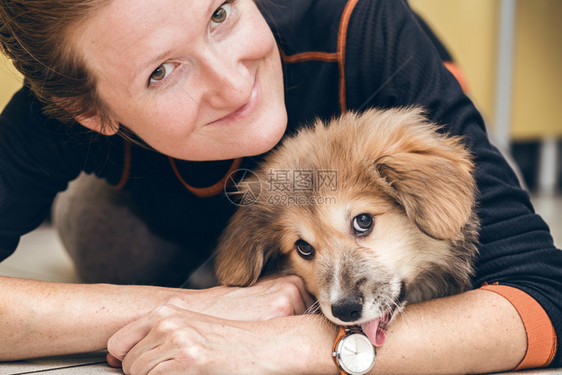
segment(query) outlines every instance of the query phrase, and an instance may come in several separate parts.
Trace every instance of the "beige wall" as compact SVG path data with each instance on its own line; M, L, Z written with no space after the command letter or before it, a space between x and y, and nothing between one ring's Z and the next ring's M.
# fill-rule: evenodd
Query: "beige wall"
M20 88L22 84L22 80L21 76L17 71L5 57L0 53L0 110L2 110L7 103L15 92Z
M517 25L515 55L512 137L516 139L533 139L545 136L551 136L562 137L562 0L519 0L516 19Z
M539 139L550 136L562 137L562 0L517 0L517 8L513 76L512 121L510 133L513 140ZM499 0L410 0L410 4L427 20L449 48L463 69L472 88L471 95L487 119L490 127L494 117L496 55L496 47L499 7Z

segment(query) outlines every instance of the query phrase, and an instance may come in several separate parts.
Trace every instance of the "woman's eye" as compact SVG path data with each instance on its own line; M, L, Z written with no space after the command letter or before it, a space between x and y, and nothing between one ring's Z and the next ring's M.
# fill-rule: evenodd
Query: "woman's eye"
M229 1L224 3L212 14L211 19L211 28L213 28L224 22L228 17L230 15L231 9L231 1Z
M159 81L165 78L166 74L166 69L164 65L160 65L151 75L150 78L151 81Z
M170 74L173 69L173 64L169 63L166 63L161 65L156 69L154 70L150 76L149 81L149 85L153 83L156 83L162 81Z
M310 244L303 240L299 240L295 242L295 247L301 257L307 260L311 260L314 256L315 252L315 250Z
M368 234L371 230L373 226L374 221L373 217L369 214L364 213L357 216L353 219L352 226L355 234L360 236Z

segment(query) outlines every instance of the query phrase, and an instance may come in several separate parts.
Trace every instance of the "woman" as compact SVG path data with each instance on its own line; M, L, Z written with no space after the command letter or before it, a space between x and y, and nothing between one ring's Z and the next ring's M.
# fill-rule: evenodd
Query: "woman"
M343 111L416 104L427 108L431 119L466 137L478 161L479 213L482 224L480 253L473 285L482 289L410 306L388 328L387 340L378 352L373 373L420 372L486 372L562 364L556 341L562 329L559 274L562 267L562 255L554 248L545 223L533 213L528 197L499 153L488 143L481 117L443 65L435 49L403 2L363 0L336 1L288 0L255 2L248 0L160 0L157 7L149 0L35 1L2 1L2 46L26 77L29 87L16 95L2 115L0 129L0 188L0 247L5 257L14 250L19 236L41 223L54 196L83 171L94 174L127 191L121 195L109 194L110 206L126 205L151 235L166 243L165 258L152 280L172 285L183 278L172 272L207 258L210 246L233 209L221 194L223 179L236 168L250 167L284 135L314 117L329 118ZM0 348L2 360L108 348L110 364L122 364L125 373L339 373L330 356L336 329L321 319L300 315L310 302L301 281L292 277L266 280L252 288L240 289L222 287L197 291L142 286L46 284L28 280L1 278L5 339ZM146 249L150 254L133 268L119 257L128 252L136 262L144 236L138 242L87 248L90 241L75 241L72 251L80 269L93 281L111 281L104 268L128 274L130 268L151 269L161 247ZM127 231L109 210L102 230L86 237L119 238ZM44 118L44 113L81 124L68 127Z

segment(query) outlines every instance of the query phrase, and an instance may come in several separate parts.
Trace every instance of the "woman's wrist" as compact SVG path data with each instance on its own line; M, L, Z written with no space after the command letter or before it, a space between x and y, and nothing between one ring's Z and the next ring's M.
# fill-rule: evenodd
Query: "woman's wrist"
M321 315L301 315L269 320L256 323L263 337L272 337L271 346L266 348L267 354L275 368L282 369L281 373L302 374L311 374L326 375L331 374L340 375L332 357L332 347L338 328Z

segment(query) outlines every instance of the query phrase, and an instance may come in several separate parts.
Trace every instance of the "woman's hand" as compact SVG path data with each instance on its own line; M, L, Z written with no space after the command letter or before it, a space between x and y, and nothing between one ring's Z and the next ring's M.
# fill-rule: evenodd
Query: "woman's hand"
M222 286L199 291L189 291L185 296L179 293L169 301L174 305L189 310L230 320L253 321L261 321L279 317L303 314L314 301L306 290L302 279L296 276L283 276L281 277L270 277L262 279L256 284L250 287L232 287ZM197 303L190 303L192 297Z
M153 312L127 325L111 337L108 343L108 362L114 366L118 366L120 360L125 374L141 375L148 374L218 374L231 373L258 374L289 373L293 372L292 366L297 362L302 362L301 355L308 355L306 347L291 344L296 337L283 319L276 319L265 322L249 322L226 320L186 310L171 303L167 303Z
M108 364L117 367L121 366L126 374L219 373L252 373L261 374L290 372L287 367L291 361L284 356L278 356L280 342L286 343L296 336L286 337L288 329L277 330L275 321L269 324L263 322L278 318L303 314L314 301L306 291L302 279L295 276L268 277L253 286L244 288L223 286L199 291L190 291L185 294L179 293L149 314L127 325L112 336L108 342ZM292 355L293 359L305 352L299 348L299 354Z

